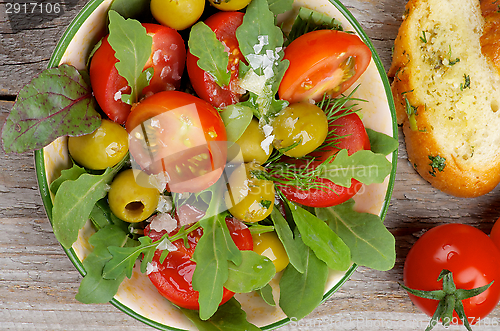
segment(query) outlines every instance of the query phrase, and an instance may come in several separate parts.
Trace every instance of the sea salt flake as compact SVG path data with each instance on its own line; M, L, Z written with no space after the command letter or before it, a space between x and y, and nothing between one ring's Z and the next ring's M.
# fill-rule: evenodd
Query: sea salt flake
M267 137L273 132L273 128L270 124L266 124L262 126L263 134L264 132L265 137Z
M176 249L178 248L167 239L169 238L165 238L158 244L157 249L158 250L166 250L170 252L178 250Z
M172 197L170 196L168 196L160 195L157 208L157 211L161 213L168 213L172 211L173 207Z
M165 232L170 232L176 228L177 228L177 222L170 214L166 213L159 213L153 219L150 225L150 229L155 231L158 232L167 231Z
M266 155L269 155L270 153L270 147L274 139L274 135L268 135L261 143L261 148L265 151Z
M158 265L157 263L153 261L152 263L148 262L146 268L146 274L148 275L154 272L158 272L159 270Z
M266 35L261 35L257 37L258 39L258 44L255 44L253 47L255 53L258 54L260 53L263 47L269 44L268 38L270 38Z

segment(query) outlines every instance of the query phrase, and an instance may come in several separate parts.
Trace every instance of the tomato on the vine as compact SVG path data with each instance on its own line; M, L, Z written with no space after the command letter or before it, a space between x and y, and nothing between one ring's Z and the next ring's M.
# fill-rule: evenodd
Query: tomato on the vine
M404 285L411 289L428 291L441 290L444 285L437 279L443 270L450 271L457 289L468 290L486 285L493 281L492 285L482 293L461 301L469 323L473 324L486 316L493 310L500 300L500 252L489 237L480 230L466 224L444 224L431 229L422 235L413 246L407 255L404 267ZM429 316L433 316L438 304L437 300L426 299L410 294L409 295L413 303ZM449 322L453 324L462 324L463 322L454 311L453 319Z
M244 61L244 57L239 48L239 44L236 35L236 29L242 24L244 13L240 12L219 12L207 18L204 22L207 25L215 32L216 38L224 44L229 54L228 70L231 74L229 85L221 86L217 83L211 74L201 69L197 64L198 58L188 51L186 62L187 70L193 87L199 97L209 102L216 107L221 108L238 102L244 91L237 85L239 68L240 61Z
M317 30L305 34L292 41L285 49L283 58L291 62L280 84L278 93L281 98L292 103L309 100L319 101L326 92L332 97L340 95L352 85L366 69L371 59L370 49L356 35L334 30Z
M153 95L143 100L133 108L126 123L126 128L129 135L129 149L134 162L149 174L162 174L167 184L167 190L178 193L202 191L216 182L222 174L226 161L226 133L224 124L217 110L207 102L188 93L177 91L164 91Z
M150 57L143 69L153 67L154 73L148 86L142 90L141 96L145 96L165 90L173 90L179 88L182 74L184 70L186 51L183 39L177 31L171 28L157 24L144 23L147 33L153 37L153 43ZM107 116L113 121L124 125L131 110L131 106L121 100L121 94L128 94L131 90L125 78L119 75L118 71L115 66L118 61L115 56L115 52L105 37L100 46L94 54L91 60L89 71L91 83L94 95L99 105Z
M179 239L171 243L178 249L169 252L163 263L160 263L161 251L157 250L152 261L153 269L148 275L151 281L159 292L163 296L173 303L181 307L195 310L199 309L198 299L199 295L192 287L192 279L196 264L192 259L197 243L203 234L203 229L200 227L187 235L187 239L188 245L185 245L183 239ZM226 222L230 235L239 250L253 250L253 240L249 229L241 221L227 217ZM153 241L159 240L165 232L158 232L149 229L149 224L145 229L145 234L149 236ZM228 301L235 294L224 288L223 293L222 304ZM179 228L168 234L172 235L178 232Z
M490 237L491 239L500 250L500 217L495 223L490 233Z
M325 142L324 146L309 155L316 157L308 166L313 169L329 158L335 155L340 149L347 149L348 156L360 150L370 150L370 142L365 127L359 116L355 113L343 114L343 115L337 119L330 122L328 130L330 132ZM318 188L302 189L294 185L286 185L278 184L282 193L291 201L296 202L309 207L328 207L340 204L348 200L356 194L364 185L357 180L352 178L350 187L345 187L337 185L328 179L319 177L314 181L319 184ZM294 164L298 167L304 167L308 161L301 159L292 160L288 161ZM335 144L328 144L332 139L335 139Z

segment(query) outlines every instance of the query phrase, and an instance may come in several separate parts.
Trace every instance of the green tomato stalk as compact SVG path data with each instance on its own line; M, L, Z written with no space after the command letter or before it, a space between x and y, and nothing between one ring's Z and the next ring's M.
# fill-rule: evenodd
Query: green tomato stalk
M476 296L487 290L493 283L493 281L486 285L476 288L468 290L462 289L457 289L453 280L453 276L451 271L444 269L440 274L437 280L443 282L443 289L441 290L428 291L411 289L402 284L399 285L413 295L423 298L435 300L439 300L439 303L425 331L429 331L441 320L443 326L448 327L453 317L453 311L455 311L460 319L464 324L468 331L472 331L461 300L464 300Z

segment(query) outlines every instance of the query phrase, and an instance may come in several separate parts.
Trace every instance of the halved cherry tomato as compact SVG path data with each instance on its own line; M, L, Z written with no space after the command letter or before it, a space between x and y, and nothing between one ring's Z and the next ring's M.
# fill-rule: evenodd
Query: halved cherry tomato
M290 64L282 80L278 91L280 98L292 103L309 100L319 101L326 92L332 97L340 95L352 85L366 69L371 59L370 49L355 35L340 31L332 30L317 30L305 34L291 42L284 52L284 59L289 60Z
M162 265L160 262L161 251L156 251L152 261L153 271L148 276L159 292L163 296L173 303L181 307L195 310L199 309L198 299L199 295L192 287L192 278L196 264L192 259L193 254L197 244L203 233L203 229L200 227L187 235L188 245L184 245L182 238L172 243L178 250L169 252ZM233 218L226 218L226 223L231 236L238 249L243 250L253 250L253 240L250 232L244 223ZM149 229L149 224L145 229L145 234L155 241L159 239L166 232L157 232ZM227 302L235 293L223 288L223 298L221 304ZM177 233L180 229L176 229L171 234Z
M126 128L129 135L129 149L134 161L146 172L150 174L163 174L167 185L166 189L172 192L199 192L215 183L222 174L226 161L226 133L224 125L218 111L207 102L188 93L177 91L164 91L155 94L143 100L133 108L126 123Z
M231 77L229 85L220 87L214 79L212 75L200 68L197 63L198 57L194 56L188 51L186 63L190 80L195 91L199 97L209 102L216 107L221 108L238 102L243 92L237 85L238 73L239 65L240 61L244 61L244 57L240 51L238 42L236 38L236 30L241 24L243 19L244 13L238 12L218 12L208 18L204 21L215 33L218 40L224 43L229 54L229 61L227 69L231 72Z
M430 291L442 289L443 283L437 280L443 269L451 271L456 288L466 290L480 287L495 281L487 290L478 295L462 301L465 313L471 325L481 320L493 310L500 300L500 252L487 235L480 230L471 226L463 224L445 224L430 229L420 237L410 250L405 261L403 276L405 285L412 289ZM438 304L438 300L425 299L409 294L413 303L429 316L433 316ZM463 324L455 312L453 320L448 322L452 324Z
M336 142L335 146L327 146L310 154L316 157L315 161L311 162L310 167L315 168L325 160L334 155L341 149L347 149L349 156L357 151L370 149L370 142L365 128L359 116L354 113L349 113L329 123L329 129L330 134L327 138L327 142L334 137L341 137ZM315 207L327 207L337 205L346 201L355 195L364 185L358 181L352 178L350 187L345 187L337 185L328 179L322 178L318 178L314 180L324 187L304 190L292 185L284 185L278 184L283 194L290 200L306 206ZM305 167L305 161L300 159L289 161L300 167Z
M156 24L142 24L146 29L147 33L153 37L153 44L150 57L144 68L154 67L154 74L149 85L143 89L141 96L145 96L162 91L179 88L182 74L184 70L186 51L183 39L177 31L171 28ZM115 56L115 52L105 37L102 41L101 45L93 56L90 65L90 79L94 95L99 105L110 119L120 124L125 124L131 109L131 106L121 101L121 95L130 93L130 89L125 78L119 75L115 65L118 61Z

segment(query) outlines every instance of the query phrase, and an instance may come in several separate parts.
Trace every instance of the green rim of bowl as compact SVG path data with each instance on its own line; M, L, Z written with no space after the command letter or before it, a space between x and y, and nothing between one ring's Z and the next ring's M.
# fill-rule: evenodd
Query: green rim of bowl
M393 130L393 137L397 138L398 136L394 102L390 87L389 81L381 61L373 45L359 23L343 4L336 0L329 0L341 13L350 23L363 41L371 50L373 59L383 83L391 113ZM92 0L87 3L70 24L59 41L48 63L48 68L58 66L66 49L69 45L73 37L85 21L104 0ZM43 203L50 222L52 223L52 203L49 186L45 174L45 167L43 149L35 151L35 168L40 192ZM159 323L147 318L133 310L116 299L113 299L109 302L122 311L135 319L160 330L177 331L183 331L183 330ZM392 170L390 176L388 187L380 215L383 221L387 212L392 194L395 180L397 161L397 150L393 152L392 165ZM332 296L352 275L358 267L354 263L345 273L344 275L323 297L322 303ZM78 271L79 271L83 277L86 273L82 263L73 249L63 249ZM261 327L262 330L271 330L283 326L291 321L288 317L268 325Z

